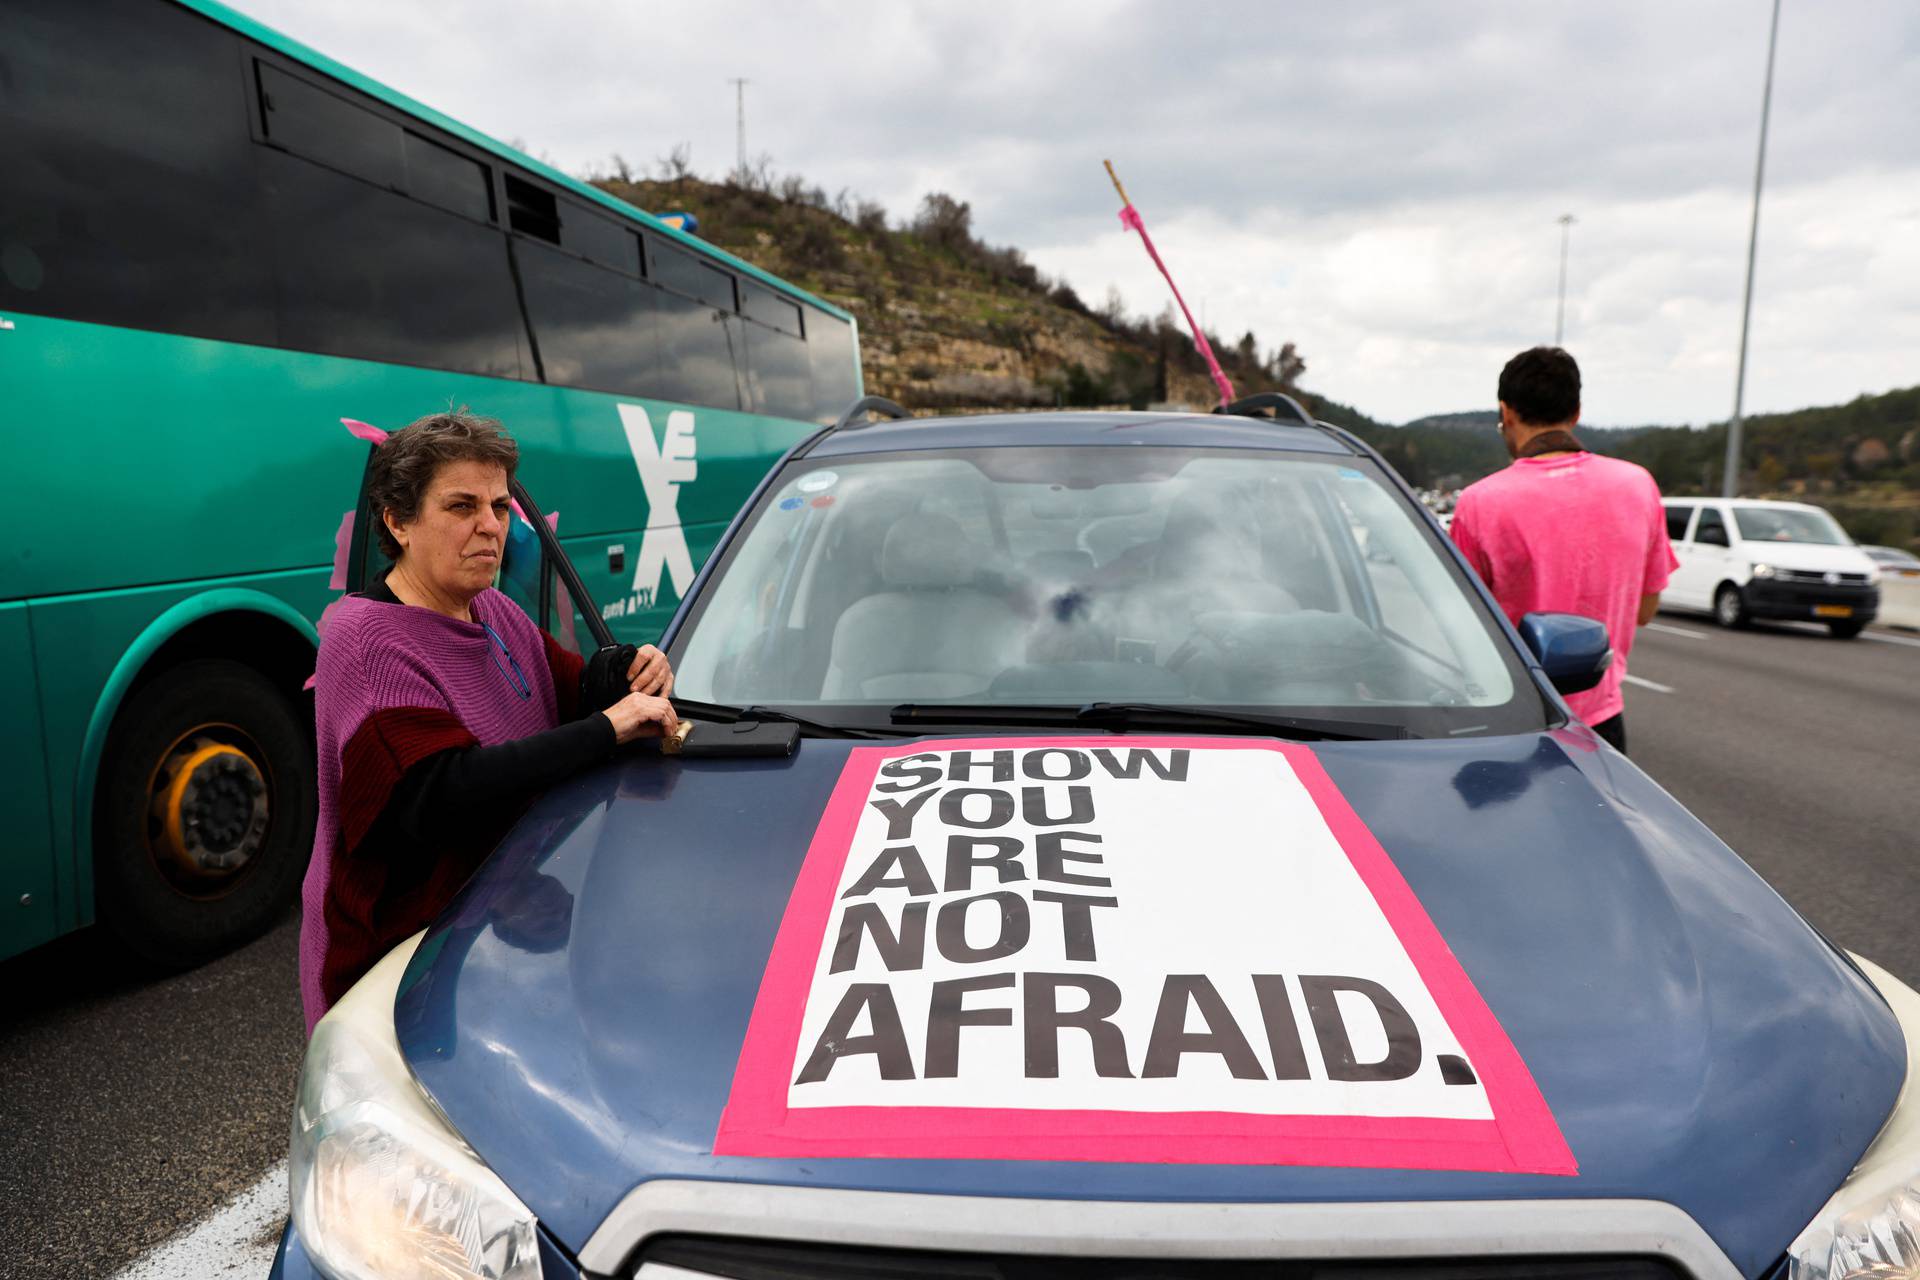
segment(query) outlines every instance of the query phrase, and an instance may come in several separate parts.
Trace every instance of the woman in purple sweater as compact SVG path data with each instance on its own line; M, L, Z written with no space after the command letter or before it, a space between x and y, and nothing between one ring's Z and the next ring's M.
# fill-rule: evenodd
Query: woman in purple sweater
M608 756L617 744L675 729L666 656L650 645L589 666L538 628L518 606L492 586L501 562L509 515L508 483L518 461L517 446L496 422L461 412L430 415L393 434L376 450L369 478L370 509L380 514L374 529L394 567L365 593L345 598L333 612L318 655L315 689L320 803L314 852L304 884L300 955L301 989L309 1033L321 1015L390 948L432 922L533 796L553 783Z

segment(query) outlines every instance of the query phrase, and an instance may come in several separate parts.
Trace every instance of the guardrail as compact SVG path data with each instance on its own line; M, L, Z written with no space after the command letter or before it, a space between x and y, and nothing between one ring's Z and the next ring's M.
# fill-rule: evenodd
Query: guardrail
M1888 576L1882 578L1880 604L1877 621L1883 625L1920 629L1920 578Z

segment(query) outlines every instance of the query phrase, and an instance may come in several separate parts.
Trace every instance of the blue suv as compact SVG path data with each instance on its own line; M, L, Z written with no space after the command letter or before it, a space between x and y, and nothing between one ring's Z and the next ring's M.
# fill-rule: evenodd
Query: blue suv
M292 1138L292 1220L274 1274L287 1277L1118 1277L1844 1277L1912 1274L1920 1215L1920 1104L1903 1099L1920 999L1889 975L1832 947L1681 805L1569 715L1559 694L1592 686L1610 658L1600 624L1553 614L1509 624L1430 517L1372 450L1272 395L1215 415L1080 413L916 420L866 401L771 471L710 558L664 638L691 733L558 786L533 806L436 925L389 956L318 1025L304 1063Z

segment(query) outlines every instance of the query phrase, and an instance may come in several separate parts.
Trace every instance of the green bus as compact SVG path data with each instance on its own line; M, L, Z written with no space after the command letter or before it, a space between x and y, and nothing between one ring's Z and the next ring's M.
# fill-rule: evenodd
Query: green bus
M861 394L856 326L846 313L208 0L4 0L0 25L0 459L13 511L0 569L0 959L101 919L143 956L187 964L267 928L292 899L310 853L314 751L307 680L368 449L341 428L346 418L390 429L452 404L499 417L521 441L527 483L556 514L567 549L616 634L635 643L654 638L741 501L779 454Z

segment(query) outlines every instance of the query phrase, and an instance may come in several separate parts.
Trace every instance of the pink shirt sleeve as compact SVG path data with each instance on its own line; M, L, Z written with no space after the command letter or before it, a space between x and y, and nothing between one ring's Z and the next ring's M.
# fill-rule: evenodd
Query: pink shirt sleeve
M1673 570L1679 564L1667 535L1666 519L1657 484L1649 474L1647 487L1649 515L1651 531L1644 571L1642 594L1649 595L1661 592L1667 587Z

